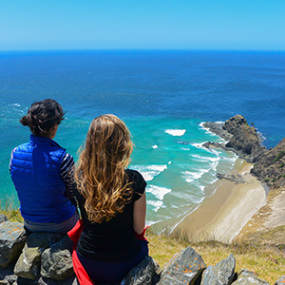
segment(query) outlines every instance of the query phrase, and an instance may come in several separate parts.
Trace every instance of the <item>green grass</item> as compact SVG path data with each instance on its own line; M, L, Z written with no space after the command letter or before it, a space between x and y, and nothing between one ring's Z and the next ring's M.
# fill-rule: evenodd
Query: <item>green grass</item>
M260 245L260 246L244 243L226 244L214 241L202 242L194 244L187 242L183 237L180 241L175 238L173 238L161 235L157 235L148 230L146 235L149 241L150 254L157 263L162 267L176 254L189 245L193 248L201 255L207 266L211 265L214 266L222 260L227 258L232 253L236 259L236 272L240 272L244 268L245 268L254 273L257 277L266 281L272 284L285 273L285 254L284 249L276 246Z

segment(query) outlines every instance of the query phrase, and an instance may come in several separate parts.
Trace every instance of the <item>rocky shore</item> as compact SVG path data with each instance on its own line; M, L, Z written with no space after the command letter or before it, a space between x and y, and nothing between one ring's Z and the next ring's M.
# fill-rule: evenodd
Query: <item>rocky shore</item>
M173 231L174 235L182 235L187 236L188 240L194 242L213 240L230 243L236 239L243 230L243 227L250 228L252 219L259 213L263 218L262 224L256 222L255 231L267 230L269 226L275 224L279 226L285 225L285 216L284 205L275 201L283 201L284 191L279 190L285 188L285 168L283 168L285 161L285 138L274 148L268 150L261 144L262 140L254 126L250 126L242 115L237 115L223 123L205 123L204 127L224 139L224 143L218 143L208 142L203 145L208 148L222 149L235 152L239 157L233 170L225 174L217 173L218 181L210 187L216 189L215 193L211 196L206 198L196 210L188 215L177 225ZM274 203L267 199L267 195L269 191L278 192L277 196ZM285 237L285 232L281 236ZM264 219L265 215L268 219ZM259 212L266 212L266 214Z

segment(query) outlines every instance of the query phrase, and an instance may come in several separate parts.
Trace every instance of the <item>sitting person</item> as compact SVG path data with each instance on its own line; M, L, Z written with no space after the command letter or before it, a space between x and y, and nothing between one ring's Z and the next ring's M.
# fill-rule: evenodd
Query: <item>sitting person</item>
M145 191L146 183L141 174L135 170L127 169L133 147L128 128L120 119L113 115L102 115L93 120L88 131L85 146L80 156L76 173L77 189L75 193L81 212L83 224L83 229L78 242L76 251L79 260L89 276L95 282L113 283L120 282L127 273L148 255L148 246L146 240L138 240L134 234L140 234L144 231L146 210L146 196Z
M12 152L10 166L10 174L18 195L20 203L20 210L24 220L24 224L27 230L33 232L50 232L67 233L76 223L78 219L78 215L76 211L76 204L73 191L76 186L74 178L74 172L75 168L73 158L61 147L53 140L56 134L59 125L63 119L63 109L55 100L47 99L32 104L28 111L27 115L22 117L20 121L24 126L29 126L31 133L29 142L23 144L15 148Z

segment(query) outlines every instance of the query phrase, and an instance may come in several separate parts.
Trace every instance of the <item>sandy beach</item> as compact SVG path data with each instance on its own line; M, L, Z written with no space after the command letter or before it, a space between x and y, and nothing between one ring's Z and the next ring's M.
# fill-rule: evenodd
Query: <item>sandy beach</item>
M241 159L238 159L233 170L232 169L231 175L238 176L241 181L235 182L224 178L216 182L215 188L217 188L214 194L206 198L196 210L187 216L178 224L174 230L178 233L187 234L189 239L194 242L196 242L214 239L223 242L230 243L235 237L241 231L243 227L259 209L265 205L266 201L266 192L263 186L255 177L250 174L251 164Z

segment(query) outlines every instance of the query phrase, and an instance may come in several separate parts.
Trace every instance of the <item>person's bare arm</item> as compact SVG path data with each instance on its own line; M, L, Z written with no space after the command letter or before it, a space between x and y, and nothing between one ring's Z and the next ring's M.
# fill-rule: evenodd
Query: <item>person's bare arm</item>
M146 196L145 191L144 193L134 204L134 210L133 215L134 225L133 223L134 230L137 234L141 234L143 231L145 226L146 210Z

